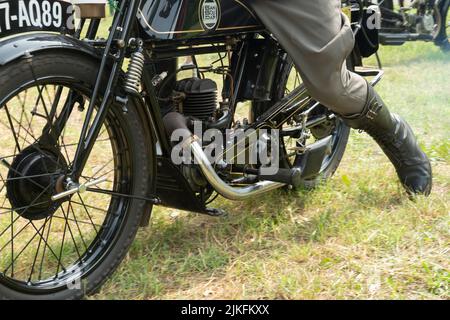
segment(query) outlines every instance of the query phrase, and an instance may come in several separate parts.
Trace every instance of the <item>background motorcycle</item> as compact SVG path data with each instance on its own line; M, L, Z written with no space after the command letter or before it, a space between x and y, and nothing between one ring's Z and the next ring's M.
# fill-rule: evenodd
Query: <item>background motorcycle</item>
M441 48L446 51L450 50L449 35L450 37L450 22L448 14L450 4L450 0L413 0L411 1L399 0L397 4L394 0L382 0L377 2L380 7L382 20L380 34L380 43L387 45L401 45L407 41L415 41L419 40L426 41L432 41ZM367 1L366 5L370 5L376 1Z
M0 120L2 139L0 143L0 298L27 299L33 298L52 299L80 298L98 289L114 271L127 253L139 227L148 225L153 205L158 205L217 216L224 213L208 206L218 194L233 200L243 200L283 186L310 187L331 176L339 165L348 140L349 130L338 117L310 98L290 58L259 22L252 11L239 1L191 0L146 1L132 0L118 2L108 39L96 39L102 9L83 8L78 29L71 30L72 8L65 2L41 0L25 1L0 1L0 35L7 38L0 42ZM190 132L192 119L201 121L205 129L251 129L274 128L280 130L281 168L277 175L263 176L260 165L232 165L224 162L214 167L205 159L204 146ZM352 18L358 42L347 64L364 76L373 76L372 85L381 79L381 71L362 68L362 57L372 55L377 49L376 34L364 28L362 7L345 6ZM175 165L171 158L170 132L180 127L191 137L187 145L198 160L199 165ZM192 57L189 63L178 65L174 62L181 57ZM176 114L163 118L166 108L175 107ZM219 56L215 61L199 57L206 54ZM226 143L233 148L238 143L234 139ZM248 150L256 146L247 144Z

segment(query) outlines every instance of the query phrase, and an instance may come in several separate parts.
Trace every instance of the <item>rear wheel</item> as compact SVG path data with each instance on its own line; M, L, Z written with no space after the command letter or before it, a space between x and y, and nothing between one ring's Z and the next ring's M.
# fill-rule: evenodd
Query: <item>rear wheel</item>
M438 12L439 10L439 15L437 26L437 32L435 38L435 43L439 46L445 51L450 51L450 17L449 12L450 4L450 0L443 0L439 5Z
M146 204L142 201L132 199L123 195L146 196L152 172L147 160L147 143L142 124L134 107L130 105L128 114L111 107L79 183L105 178L107 182L59 201L52 201L51 196L63 190L64 177L70 170L94 84L99 64L86 57L62 52L37 54L30 63L23 60L14 62L0 69L0 176L0 299L76 299L93 292L109 277L123 259L138 229ZM53 143L49 143L43 134L50 124L54 124L64 118L62 130Z
M349 137L350 129L342 120L323 106L319 105L306 117L306 122L311 124L305 127L304 135L299 135L297 130L292 130L301 126L301 122L295 119L288 122L282 129L283 136L281 140L281 152L280 156L281 160L280 166L286 168L299 167L302 162L302 157L305 149L313 143L325 138L331 135L332 141L331 149L322 162L321 168L317 176L303 180L303 186L307 188L314 188L318 183L331 177L337 169L345 152ZM303 85L300 74L291 59L287 58L281 65L279 75L275 81L277 85L275 89L273 102L270 105L280 100L297 88ZM268 106L266 103L256 103L252 106L255 118L264 112ZM284 132L291 132L289 131L297 132L292 135L285 135Z

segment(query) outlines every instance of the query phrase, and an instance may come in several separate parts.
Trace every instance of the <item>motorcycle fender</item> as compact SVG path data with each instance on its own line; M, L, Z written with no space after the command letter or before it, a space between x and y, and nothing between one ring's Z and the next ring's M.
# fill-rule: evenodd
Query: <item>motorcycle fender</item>
M71 50L92 56L97 59L101 59L101 55L90 45L80 40L65 35L48 33L35 33L31 34L26 34L17 36L0 41L0 67L26 55L40 52L46 50Z

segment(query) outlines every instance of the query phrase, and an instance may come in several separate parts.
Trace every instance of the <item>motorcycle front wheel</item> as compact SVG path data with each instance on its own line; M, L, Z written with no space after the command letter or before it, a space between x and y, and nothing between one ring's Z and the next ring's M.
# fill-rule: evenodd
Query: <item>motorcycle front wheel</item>
M148 208L146 202L123 195L135 195L140 199L146 196L153 173L148 160L152 155L145 152L148 145L142 122L134 106L130 105L126 114L119 108L110 108L103 126L79 182L83 183L101 178L107 179L102 184L59 201L52 201L51 196L61 191L61 181L70 170L98 71L98 62L85 56L63 51L54 51L37 54L30 59L21 59L0 68L0 299L78 299L97 290L108 278L118 266L126 254L139 228L144 211ZM59 121L66 116L63 127L54 144L45 143L42 134L48 126Z

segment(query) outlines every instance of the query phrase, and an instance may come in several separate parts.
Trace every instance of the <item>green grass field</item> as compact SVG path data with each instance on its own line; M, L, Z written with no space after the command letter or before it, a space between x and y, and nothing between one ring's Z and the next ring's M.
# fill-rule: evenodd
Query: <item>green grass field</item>
M374 142L364 134L353 132L348 149L341 166L332 180L315 190L295 192L279 191L245 202L216 201L213 205L226 209L230 216L224 218L214 218L162 208L155 208L150 228L141 230L130 252L116 273L93 299L400 299L450 299L450 233L449 197L450 184L450 55L442 53L431 44L411 43L400 47L383 47L380 54L387 74L377 89L392 110L404 116L413 126L421 144L432 159L435 177L434 190L430 198L409 202L398 182L393 168Z

